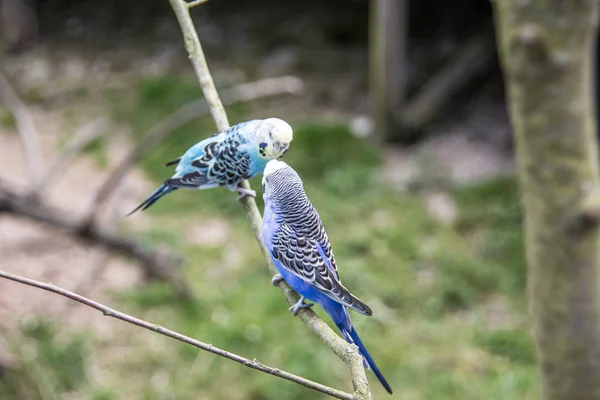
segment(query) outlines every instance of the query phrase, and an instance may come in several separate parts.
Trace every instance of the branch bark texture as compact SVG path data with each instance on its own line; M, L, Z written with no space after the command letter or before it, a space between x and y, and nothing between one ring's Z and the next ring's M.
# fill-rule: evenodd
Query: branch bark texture
M208 103L217 128L220 131L228 128L229 124L225 110L217 92L211 75L198 37L190 15L187 3L183 0L169 0L181 28L184 39L186 49L198 78L205 97ZM313 331L347 366L349 370L356 400L366 400L372 398L369 386L363 366L363 360L356 346L349 344L338 335L310 309L303 309L297 314ZM257 242L273 275L277 272L263 243L261 237L261 231L262 219L254 199L250 197L245 197L242 202ZM283 281L278 285L287 301L292 306L300 297ZM249 183L245 180L239 184L245 188L250 189Z
M113 309L70 291L61 288L49 283L44 283L6 272L0 270L0 277L57 294L78 302L101 312L106 316L112 317L149 330L177 340L203 350L234 361L246 366L296 383L343 400L354 400L352 395L317 383L284 371L262 364L255 359L251 360L245 358L189 337L155 324L140 319Z
M598 159L593 110L592 49L598 15L598 0L555 1L551 0L496 0L494 6L498 40L508 93L511 117L514 130L519 174L525 217L529 302L533 323L533 332L538 351L543 398L554 400L600 400L600 239L598 225L600 218Z

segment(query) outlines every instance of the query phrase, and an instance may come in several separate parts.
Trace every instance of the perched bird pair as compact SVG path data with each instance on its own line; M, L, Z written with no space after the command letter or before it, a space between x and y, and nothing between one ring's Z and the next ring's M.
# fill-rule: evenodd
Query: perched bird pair
M204 189L223 186L239 193L238 199L248 196L256 196L255 192L238 187L240 181L263 173L262 188L265 205L262 228L262 238L279 273L271 280L275 286L282 278L302 297L291 309L294 316L303 308L312 307L313 303L305 303L305 299L318 303L332 319L346 340L357 346L367 368L372 369L384 388L391 394L392 390L356 332L350 319L349 308L365 315L372 315L372 310L363 302L349 292L341 283L332 249L318 213L306 195L299 175L285 163L279 160L288 150L293 137L292 128L284 121L275 117L263 120L253 120L235 125L194 145L181 157L165 165L177 164L175 175L167 180L130 214L140 209L145 210L163 196L179 188Z

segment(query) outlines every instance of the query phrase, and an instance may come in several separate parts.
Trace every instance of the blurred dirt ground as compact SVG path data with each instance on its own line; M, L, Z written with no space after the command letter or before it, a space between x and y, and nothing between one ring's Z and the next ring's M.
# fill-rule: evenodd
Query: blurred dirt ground
M78 289L83 294L102 301L105 290L129 288L140 280L139 269L120 258L103 258L103 251L78 242L53 228L34 222L2 215L0 219L0 269L71 289ZM0 284L0 329L6 337L10 337L14 329L18 328L20 322L26 321L36 315L43 316L60 314L60 318L69 326L90 326L101 334L111 336L110 331L114 325L105 323L105 318L99 313L52 294L3 280ZM44 201L71 214L83 216L89 206L92 196L108 174L90 156L82 156L75 160L57 181L44 192ZM13 128L0 127L0 159L3 165L0 178L23 191L28 186L28 177L18 135ZM49 162L67 133L75 130L63 112L49 111L32 107L30 111L39 130L44 156L44 166L48 167ZM118 203L109 206L122 216L150 187L142 174L135 172L126 178L125 189L113 199ZM120 158L128 147L124 136L113 135L110 141L114 147L109 153L115 160ZM90 281L91 269L98 269L97 281ZM11 353L3 347L0 351L4 358ZM8 344L0 342L2 347Z

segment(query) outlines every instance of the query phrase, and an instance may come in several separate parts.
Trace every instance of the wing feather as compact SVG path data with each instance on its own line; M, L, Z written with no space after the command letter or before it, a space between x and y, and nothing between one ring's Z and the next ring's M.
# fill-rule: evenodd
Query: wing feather
M217 183L213 183L208 180L206 176L197 171L195 171L183 175L183 176L171 178L164 181L164 184L168 186L182 188L200 188L205 189L215 187L219 185Z
M306 235L295 231L289 224L282 224L275 233L273 238L272 255L281 265L329 298L360 313L367 315L372 315L372 310L364 303L349 292L339 281L337 270L329 266L335 265L335 261L331 262L327 257L327 253L319 242ZM328 253L332 256L330 248Z

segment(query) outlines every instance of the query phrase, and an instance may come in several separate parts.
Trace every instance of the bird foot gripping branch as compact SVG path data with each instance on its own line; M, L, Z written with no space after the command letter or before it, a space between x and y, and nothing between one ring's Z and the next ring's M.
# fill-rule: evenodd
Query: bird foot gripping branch
M296 303L287 310L291 311L293 316L296 316L299 311L300 310L306 308L310 308L315 305L313 304L315 303L305 303L305 297L301 296L297 303Z
M237 186L231 190L240 193L236 199L238 201L240 201L245 198L248 197L256 198L256 191L251 189L246 189L242 187Z

